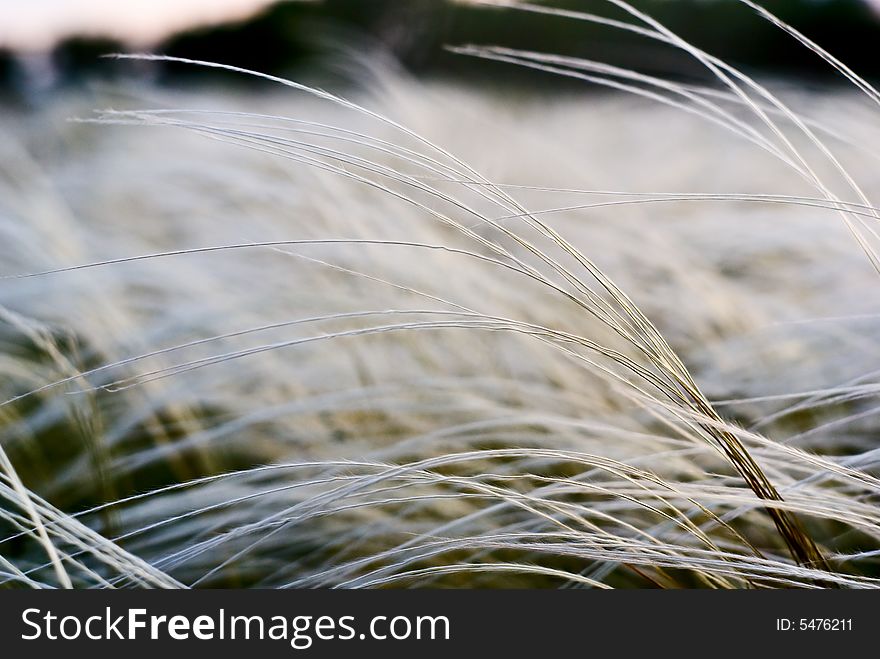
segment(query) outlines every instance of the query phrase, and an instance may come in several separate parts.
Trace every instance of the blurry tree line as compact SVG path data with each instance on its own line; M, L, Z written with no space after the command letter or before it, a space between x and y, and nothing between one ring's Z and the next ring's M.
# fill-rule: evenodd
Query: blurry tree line
M324 0L317 2L281 2L244 22L199 29L174 36L155 46L154 52L233 64L275 74L298 74L319 69L328 52L368 53L370 49L390 53L406 68L417 75L440 75L539 80L537 76L508 65L473 60L443 50L446 43L498 45L589 58L652 73L685 77L706 75L689 59L667 46L617 30L578 21L523 12L472 6L453 0ZM735 0L631 0L635 4L695 44L724 59L752 71L830 80L833 71L813 54ZM880 21L862 0L762 0L765 6L867 77L880 74L880 58L868 55L880 38ZM127 50L125 45L111 40L76 37L63 42L48 57L61 82L93 76L113 76L122 70L121 64L99 58L100 54ZM594 12L613 18L629 18L604 0L550 0L553 6ZM176 65L152 67L152 74L172 80L208 75L205 71ZM0 50L0 82L8 86L15 80L17 57Z

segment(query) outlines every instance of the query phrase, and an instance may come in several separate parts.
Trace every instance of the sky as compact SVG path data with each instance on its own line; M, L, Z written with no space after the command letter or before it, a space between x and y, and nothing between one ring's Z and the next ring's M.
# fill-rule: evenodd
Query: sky
M18 50L40 50L49 48L58 40L74 34L113 36L135 45L149 45L169 33L197 25L205 25L248 16L266 5L273 4L273 0L0 0L0 47L8 47Z

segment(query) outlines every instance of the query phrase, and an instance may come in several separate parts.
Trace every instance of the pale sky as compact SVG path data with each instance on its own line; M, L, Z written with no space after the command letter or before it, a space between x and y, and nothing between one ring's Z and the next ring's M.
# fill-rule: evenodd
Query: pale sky
M274 0L0 0L0 45L17 49L44 49L51 46L59 39L74 34L102 35L113 36L136 45L148 45L170 32L197 25L221 22L231 19L246 17L264 6L272 4Z

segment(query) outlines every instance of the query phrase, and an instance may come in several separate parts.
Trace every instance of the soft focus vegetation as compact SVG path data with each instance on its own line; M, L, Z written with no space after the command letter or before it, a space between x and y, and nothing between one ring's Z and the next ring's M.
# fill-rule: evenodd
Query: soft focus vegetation
M823 92L763 86L617 1L626 24L604 24L609 39L622 30L679 51L714 77L712 85L687 84L555 53L468 46L457 56L500 68L518 66L611 92L522 95L412 79L388 65L359 61L360 91L346 99L296 83L256 76L265 93L116 88L93 95L68 94L35 113L7 112L0 131L0 397L0 578L4 586L451 587L874 587L880 584L880 521L878 469L878 212L869 199L880 183L877 91L834 60L853 88ZM549 10L507 2L498 19ZM581 14L553 17L586 27L596 18ZM251 75L215 66L218 76Z

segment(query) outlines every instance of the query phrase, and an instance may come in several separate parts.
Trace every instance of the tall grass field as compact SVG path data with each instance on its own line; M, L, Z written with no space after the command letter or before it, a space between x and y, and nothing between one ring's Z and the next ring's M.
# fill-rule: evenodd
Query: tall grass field
M335 92L214 62L164 61L164 66L213 68L214 79L252 83L222 91L128 84L64 94L35 112L3 108L0 146L0 587L683 588L872 588L880 586L880 219L880 93L845 62L748 0L741 9L789 34L792 48L807 48L840 78L834 88L752 77L620 0L611 0L596 14L517 2L484 0L486 11L555 14L558 21L603 25L609 38L634 33L704 72L688 80L561 55L489 45L450 44L457 54L569 83L555 91L413 79L387 62L356 57L358 86Z

